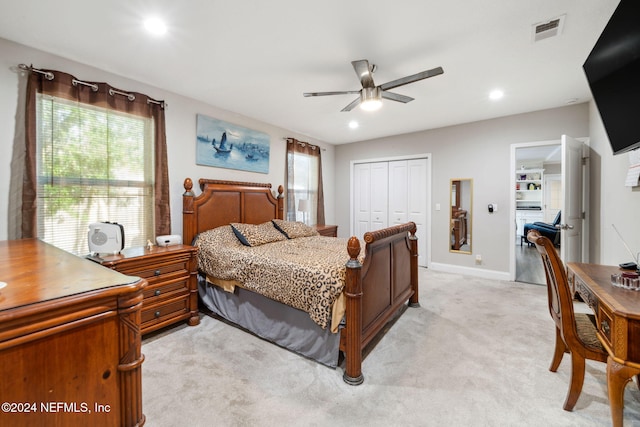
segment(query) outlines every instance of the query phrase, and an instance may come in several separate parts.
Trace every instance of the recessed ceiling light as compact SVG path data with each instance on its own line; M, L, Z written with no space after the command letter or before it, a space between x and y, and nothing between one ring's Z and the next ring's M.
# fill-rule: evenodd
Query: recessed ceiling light
M350 127L348 128L355 129L359 127L358 121L357 123L355 120L351 120L353 121L350 121L348 126Z
M494 89L496 90L491 91L489 95L489 98L492 100L497 100L501 99L504 95L504 93L503 91L499 89Z
M160 19L156 17L145 19L144 24L145 29L154 35L160 36L167 32L167 28L164 22Z

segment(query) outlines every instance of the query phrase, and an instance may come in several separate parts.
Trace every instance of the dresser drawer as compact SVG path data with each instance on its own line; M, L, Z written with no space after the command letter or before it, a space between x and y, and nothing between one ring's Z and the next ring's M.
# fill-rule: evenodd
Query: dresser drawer
M145 329L154 324L169 320L182 315L188 315L189 311L189 300L188 296L178 298L169 300L160 304L149 306L143 306L142 313L142 328Z

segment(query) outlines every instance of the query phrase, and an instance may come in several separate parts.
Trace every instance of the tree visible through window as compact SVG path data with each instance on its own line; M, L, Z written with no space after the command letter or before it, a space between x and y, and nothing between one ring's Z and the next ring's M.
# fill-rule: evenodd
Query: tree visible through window
M124 226L126 247L144 245L154 234L154 191L153 119L40 94L37 98L37 223L38 237L49 243L76 254L88 253L87 232L89 223L104 221L117 222Z

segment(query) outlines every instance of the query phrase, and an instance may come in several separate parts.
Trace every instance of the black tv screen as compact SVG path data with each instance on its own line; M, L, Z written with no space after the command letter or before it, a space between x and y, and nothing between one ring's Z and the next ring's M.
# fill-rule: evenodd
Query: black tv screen
M585 62L583 68L589 84L593 98L601 117L614 154L626 152L640 147L640 0L622 0L615 11Z

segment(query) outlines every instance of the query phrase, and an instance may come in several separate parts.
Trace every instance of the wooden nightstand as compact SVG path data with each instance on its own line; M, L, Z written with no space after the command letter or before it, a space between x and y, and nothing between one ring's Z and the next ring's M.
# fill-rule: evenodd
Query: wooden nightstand
M314 226L320 235L328 237L337 237L337 230L338 226L336 225L316 225Z
M143 334L159 329L182 320L188 319L188 325L194 326L200 323L198 311L197 288L197 248L186 245L173 245L166 247L153 246L150 250L145 247L140 247L125 249L120 254L99 257L88 257L95 262L124 274L144 278L149 282L144 292L141 329Z

